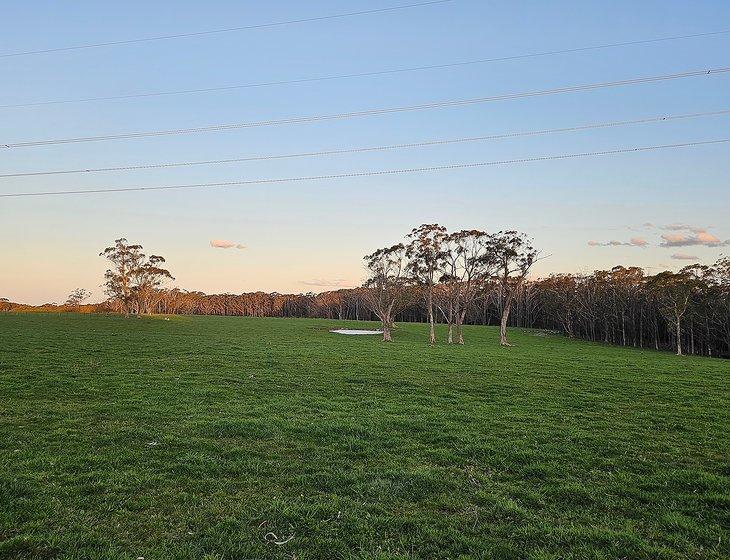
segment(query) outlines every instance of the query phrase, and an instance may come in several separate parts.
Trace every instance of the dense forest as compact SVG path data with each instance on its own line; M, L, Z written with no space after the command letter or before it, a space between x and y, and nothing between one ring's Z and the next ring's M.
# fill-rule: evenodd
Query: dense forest
M670 350L705 356L730 357L730 258L724 257L712 265L690 265L675 273L667 271L648 276L639 268L618 266L588 274L559 274L540 279L521 278L510 285L508 292L493 268L475 280L466 297L464 286L468 279L456 264L451 274L435 273L431 297L433 322L459 326L451 316L462 301L462 324L499 325L505 316L505 306L511 307L505 323L510 326L548 329L573 337L626 346ZM372 283L373 275L363 287L318 293L288 294L274 293L210 294L160 286L163 280L173 278L161 265L165 259L154 255L147 259L140 253L136 275L127 295L108 290L110 298L102 304L83 305L83 300L89 295L83 290L74 291L64 305L27 306L0 299L0 311L68 311L216 315L262 317L288 317L366 320L382 319L373 305L373 294L378 288ZM428 285L414 273L414 255L407 245L393 246L399 258L398 304L393 306L392 322L429 322ZM113 268L107 274L107 283L113 288L117 279ZM382 254L377 252L367 256L380 258Z

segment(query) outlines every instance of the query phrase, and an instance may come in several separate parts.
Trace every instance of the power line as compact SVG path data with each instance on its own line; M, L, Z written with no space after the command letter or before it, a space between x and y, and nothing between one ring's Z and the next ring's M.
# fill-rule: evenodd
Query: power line
M297 24L344 18L388 12L451 2L452 0L432 0L423 2L391 6L382 8L339 13L322 16L295 19L243 26L194 32L112 41L68 46L29 51L16 52L0 54L0 58L16 57L95 48L126 45L137 43L205 36L242 31L276 27Z
M211 160L160 163L97 168L92 168L0 174L0 178L10 178L90 173L139 170L223 164L246 162L312 157L383 151L483 141L572 132L613 127L707 117L729 115L730 109L717 111L674 115L663 115L638 119L587 124L561 128L526 131L447 139L439 139L397 144L302 152L296 153L250 156Z
M605 49L670 41L716 36L730 33L730 29L712 32L647 39L579 47L567 49L537 52L509 56L409 67L363 72L301 78L297 79L270 81L214 87L138 93L59 100L42 101L0 105L0 109L19 108L52 105L82 103L177 95L205 93L306 83L388 75L403 73L433 70L501 62Z
M679 73L563 87L551 89L505 94L487 97L441 101L415 105L372 109L342 113L296 117L274 120L257 121L242 123L223 124L192 128L151 131L93 136L8 143L0 143L0 148L18 148L89 142L132 139L151 137L200 133L269 126L308 123L424 110L454 107L508 100L584 91L654 82L724 73L730 72L730 67L688 71Z
M227 187L312 181L403 174L504 165L556 160L562 160L586 157L611 155L688 147L725 143L730 142L730 138L721 139L617 149L556 155L541 156L497 161L456 164L388 170L369 171L299 177L247 180L213 183L140 187L126 187L102 189L53 191L22 193L1 193L0 198L9 198L72 195L114 193L140 191L153 191L183 189L193 189Z

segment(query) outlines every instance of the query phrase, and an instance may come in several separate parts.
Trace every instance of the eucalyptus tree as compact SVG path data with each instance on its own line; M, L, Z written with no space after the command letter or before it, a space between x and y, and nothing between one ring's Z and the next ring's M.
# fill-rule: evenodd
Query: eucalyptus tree
M677 273L666 271L658 274L650 278L648 284L650 289L656 298L661 313L672 326L675 332L677 355L683 355L682 338L682 330L681 326L683 318L690 308L693 294L698 287L698 282L687 266Z
M707 319L708 349L713 332L718 340L722 343L730 355L730 257L721 257L710 267L707 277L711 287L708 291L706 307L709 311Z
M511 308L515 295L529 272L539 253L532 245L531 241L525 234L509 230L511 231L501 231L491 237L489 253L495 264L496 275L503 300L503 304L500 325L500 344L505 347L510 345L507 338L507 325Z
M77 288L70 293L66 301L66 305L77 310L81 304L91 296L91 292L85 289L81 288Z
M535 283L542 296L542 309L551 320L570 338L574 338L574 321L578 304L578 284L575 276L568 274L554 274Z
M161 266L166 262L164 257L157 255L150 255L146 261L144 262L134 271L133 276L135 283L134 289L137 301L138 308L138 312L146 314L151 312L154 305L161 295L159 289L166 280L175 280L169 271Z
M148 259L142 251L143 247L138 244L129 244L126 238L115 239L115 244L103 250L100 255L110 261L112 266L105 272L105 292L113 301L118 302L127 317L131 312L144 313L149 312L152 299L165 279L174 279L169 271L159 266L166 261L163 257L156 255L151 255Z
M458 344L464 344L463 328L464 318L479 296L487 294L486 287L495 270L496 260L492 249L493 243L493 236L481 230L471 229L473 230L461 230L450 235L450 239L453 243L452 247L456 254L456 270L460 286L456 308L455 319L456 335Z
M457 316L460 312L461 291L463 287L460 279L459 254L456 245L456 240L452 235L448 235L443 241L442 272L435 291L435 297L436 305L447 325L447 343L452 344L454 340L454 330Z
M406 302L406 287L408 282L406 252L406 247L402 243L380 249L364 257L365 263L368 273L368 277L365 283L365 303L381 321L383 333L383 341L388 342L392 341L391 331L396 314Z
M642 269L637 267L626 267L618 265L612 268L609 273L609 284L610 288L609 303L616 319L616 323L620 324L621 336L621 345L627 345L627 319L631 320L636 314L637 295L640 291L644 283L644 274Z
M429 344L432 345L436 343L434 309L434 296L435 286L438 281L445 254L443 246L447 233L446 228L437 224L424 224L413 229L407 237L409 241L406 247L407 264L410 275L416 284L424 288L427 318L429 326Z
M145 256L142 252L142 246L137 244L129 244L126 238L118 238L113 245L104 249L99 255L111 261L111 267L105 273L105 293L113 300L118 302L125 315L129 316L133 306L133 276L135 272L144 262Z
M492 235L480 230L462 230L448 235L443 239L442 274L439 280L440 288L437 293L438 306L448 325L448 343L454 343L454 330L457 343L464 344L463 325L466 315L478 297L485 293L484 287L493 273L495 264L492 251Z

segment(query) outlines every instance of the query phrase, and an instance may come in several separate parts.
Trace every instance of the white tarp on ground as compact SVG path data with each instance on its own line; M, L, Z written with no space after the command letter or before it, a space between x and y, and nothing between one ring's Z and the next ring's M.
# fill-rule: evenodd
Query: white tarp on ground
M373 330L351 329L336 329L329 332L340 334L351 335L370 335L383 334L382 330Z

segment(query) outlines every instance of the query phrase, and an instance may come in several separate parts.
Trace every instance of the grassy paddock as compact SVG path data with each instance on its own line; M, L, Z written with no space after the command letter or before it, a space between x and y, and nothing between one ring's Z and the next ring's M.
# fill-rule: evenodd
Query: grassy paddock
M728 558L730 362L593 344L527 331L513 331L514 348L500 348L495 328L466 327L466 346L427 346L425 325L401 325L391 346L370 337L347 337L327 333L332 326L368 326L334 321L197 317L126 319L117 316L0 314L0 558L155 559L477 558L481 559Z

